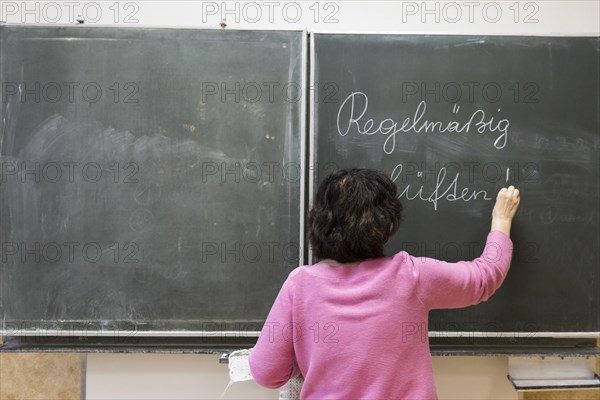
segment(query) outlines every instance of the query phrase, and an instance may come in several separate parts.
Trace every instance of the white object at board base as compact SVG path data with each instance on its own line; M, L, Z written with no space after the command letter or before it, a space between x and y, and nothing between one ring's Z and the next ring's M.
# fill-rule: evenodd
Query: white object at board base
M597 375L593 378L589 379L550 379L546 380L538 379L540 380L528 379L515 379L508 375L508 378L511 382L516 390L532 390L555 389L580 388L595 388L600 387L600 379Z

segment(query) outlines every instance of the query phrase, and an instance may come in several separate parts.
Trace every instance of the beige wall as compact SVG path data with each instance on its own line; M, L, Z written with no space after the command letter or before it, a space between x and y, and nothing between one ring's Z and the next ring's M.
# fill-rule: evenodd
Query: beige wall
M88 358L87 375L87 398L91 400L130 399L211 399L219 398L228 384L228 370L226 365L218 363L219 355L193 355L139 354L135 355L99 354L89 354ZM434 357L434 370L440 399L470 399L517 400L517 395L506 377L508 362L507 357ZM232 385L225 394L224 399L277 399L277 392L259 387L253 382L240 382Z

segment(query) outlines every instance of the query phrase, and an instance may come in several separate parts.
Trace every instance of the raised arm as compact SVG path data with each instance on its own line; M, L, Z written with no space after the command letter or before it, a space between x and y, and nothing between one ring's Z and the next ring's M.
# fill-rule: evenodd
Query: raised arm
M461 308L480 303L490 298L503 282L508 272L512 256L512 243L509 237L512 221L518 208L520 200L519 190L512 187L500 189L492 215L491 231L488 235L486 245L480 257L472 261L450 263L428 258L410 257L419 278L418 284L417 295L427 309Z
M512 221L516 213L520 203L520 195L519 190L511 186L508 188L503 188L498 192L496 203L492 212L492 218L491 231L498 231L503 232L506 236L510 236L510 232Z

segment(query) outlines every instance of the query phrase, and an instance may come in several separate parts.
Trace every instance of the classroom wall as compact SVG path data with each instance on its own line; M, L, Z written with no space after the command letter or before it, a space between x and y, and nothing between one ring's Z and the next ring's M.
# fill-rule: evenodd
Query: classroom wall
M142 354L135 355L89 354L87 366L87 398L91 400L144 399L219 399L229 383L227 366L218 363L219 355L164 355ZM508 362L506 357L434 357L434 370L440 399L480 400L484 399L505 400L517 400L517 395L506 377ZM259 387L253 381L234 383L224 394L223 399L278 399L278 392Z
M84 17L88 24L179 26L217 28L224 17L228 28L259 29L305 29L319 31L429 33L462 34L547 35L600 35L599 17L600 3L596 0L572 1L488 1L298 1L242 1L170 1L78 2L0 1L0 20L11 22L44 23L74 23L78 16ZM227 367L218 363L217 355L127 354L88 354L85 391L88 399L154 399L219 398L228 383ZM518 399L506 378L507 357L434 357L435 377L441 399ZM253 382L233 384L223 398L276 399L278 393L257 387ZM7 375L3 373L0 379L6 384Z
M164 1L123 1L118 3L110 1L19 1L3 0L0 4L0 20L11 22L44 23L75 23L80 16L89 24L151 25L155 26L219 28L219 24L224 20L230 29L302 29L331 32L386 32L415 33L534 35L598 35L600 31L598 20L600 4L597 0L498 0L494 1L460 0L427 0L371 1L365 0L319 1Z

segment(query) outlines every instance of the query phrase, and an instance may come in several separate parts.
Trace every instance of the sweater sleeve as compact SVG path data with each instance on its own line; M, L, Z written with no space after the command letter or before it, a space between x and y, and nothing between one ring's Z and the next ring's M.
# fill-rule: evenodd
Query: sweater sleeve
M291 378L298 375L299 371L295 361L295 355L293 345L294 338L293 334L294 330L292 318L292 286L291 278L289 277L284 283L274 303L263 327L257 343L250 353L249 358L250 370L253 378L259 385L269 388L278 388L282 386Z
M454 263L450 263L428 258L411 257L418 277L418 284L417 295L427 309L437 309L460 308L478 304L489 299L500 286L504 280L508 272L512 256L513 245L511 239L503 233L498 231L493 231L488 234L486 245L481 256L473 261L465 261Z

